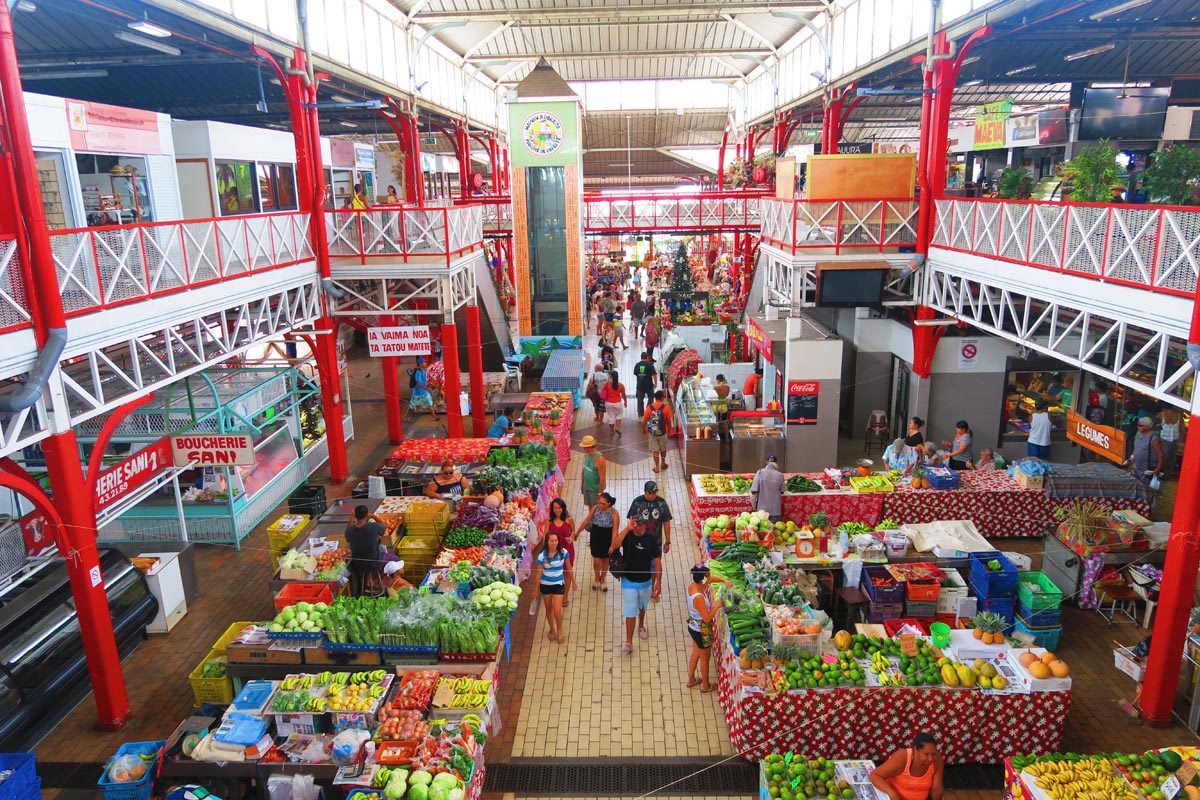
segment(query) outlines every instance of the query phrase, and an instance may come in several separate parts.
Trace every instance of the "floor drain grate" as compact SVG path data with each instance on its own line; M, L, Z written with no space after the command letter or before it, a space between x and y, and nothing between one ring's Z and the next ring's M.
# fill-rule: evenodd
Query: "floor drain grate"
M559 759L545 762L517 762L488 764L485 789L489 792L513 792L521 796L639 795L666 788L664 793L674 795L704 794L709 795L741 795L756 794L758 782L757 765L739 760L725 762L629 760L616 759L590 760Z

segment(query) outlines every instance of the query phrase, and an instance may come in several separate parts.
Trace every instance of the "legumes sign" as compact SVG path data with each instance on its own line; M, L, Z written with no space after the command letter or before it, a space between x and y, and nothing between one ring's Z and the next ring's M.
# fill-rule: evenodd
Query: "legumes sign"
M1068 439L1117 463L1123 462L1126 457L1125 432L1113 427L1093 424L1081 415L1069 410L1067 417L1067 435Z

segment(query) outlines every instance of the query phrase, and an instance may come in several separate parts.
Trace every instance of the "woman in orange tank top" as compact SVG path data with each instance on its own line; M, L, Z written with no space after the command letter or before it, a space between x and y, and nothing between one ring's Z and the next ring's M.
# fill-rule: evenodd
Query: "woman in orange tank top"
M944 761L938 750L935 738L930 733L918 733L912 747L897 751L870 775L871 783L892 800L943 800L943 777Z

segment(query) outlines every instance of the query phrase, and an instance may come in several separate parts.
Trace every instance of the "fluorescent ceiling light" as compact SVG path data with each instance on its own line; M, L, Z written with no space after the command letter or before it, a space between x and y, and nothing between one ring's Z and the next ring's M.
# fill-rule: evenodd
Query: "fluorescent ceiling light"
M122 41L174 56L178 56L182 53L179 48L156 40L151 38L146 38L124 30L114 32L114 37Z
M108 77L109 73L106 69L82 69L76 70L41 71L21 75L22 81L29 81L59 79L94 78Z
M332 95L332 100L343 103L349 103L356 102L352 98L339 94Z
M338 125L348 128L357 128L358 124L354 122L346 121L339 121Z
M157 38L169 38L173 33L169 30L143 19L138 21L128 23L127 27L134 31Z
M31 0L18 0L14 7L14 10L28 12L36 12L37 8L36 3Z
M971 56L964 59L961 65L963 66L978 62L981 58L978 56Z
M1064 61L1072 62L1114 50L1117 44L1111 42L1106 44L1069 54L1064 57Z
M1012 76L1033 70L1037 68L1037 64L1030 64L1012 69L1005 72L1005 76Z
M973 79L962 84L965 87L982 85L984 83L984 79L978 78L977 79Z
M1128 0L1104 10L1091 14L1089 18L1094 21L1098 21L1124 12L1129 10L1149 4L1150 0Z

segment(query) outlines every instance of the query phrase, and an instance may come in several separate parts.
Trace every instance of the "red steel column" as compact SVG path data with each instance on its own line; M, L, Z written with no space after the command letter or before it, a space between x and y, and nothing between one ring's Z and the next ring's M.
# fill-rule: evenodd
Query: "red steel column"
M393 444L399 444L403 439L403 428L401 408L401 402L399 394L399 365L398 358L394 356L385 356L381 358L384 387L385 409L389 442ZM386 326L393 326L397 324L395 317L384 317L381 323Z
M459 400L461 385L457 331L455 322L442 323L441 330L443 351L444 377L442 390L446 409L448 438L463 438L463 425L462 412Z
M465 123L456 122L455 127L456 149L459 164L460 196L464 200L470 198L472 193L471 182L470 139Z
M123 676L105 588L100 572L92 498L79 489L85 477L74 432L70 430L53 435L42 442L55 505L64 523L61 541L70 547L65 558L101 730L120 730L132 716ZM21 82L10 13L5 0L0 0L0 80L16 197L11 199L23 210L33 281L29 288L31 312L39 347L44 346L51 330L64 329L66 325L40 190Z
M479 305L473 303L466 306L466 315L471 412L473 436L477 438L483 438L487 432L483 370L481 323Z

